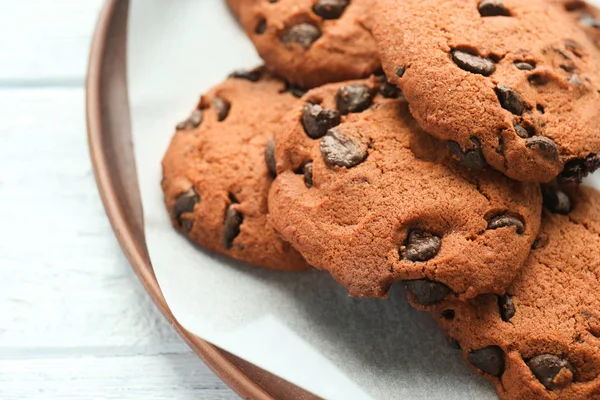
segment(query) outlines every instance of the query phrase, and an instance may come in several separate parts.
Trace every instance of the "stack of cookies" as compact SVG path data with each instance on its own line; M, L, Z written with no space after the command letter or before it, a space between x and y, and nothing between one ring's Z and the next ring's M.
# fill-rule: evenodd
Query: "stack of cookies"
M227 1L266 64L251 71L239 71L201 97L191 115L179 124L163 162L165 201L175 227L198 245L256 266L285 271L326 270L355 297L385 297L395 281L405 284L410 303L434 316L454 344L463 350L465 362L496 385L501 399L600 399L600 192L580 185L583 178L600 167L600 11L580 0L244 0Z

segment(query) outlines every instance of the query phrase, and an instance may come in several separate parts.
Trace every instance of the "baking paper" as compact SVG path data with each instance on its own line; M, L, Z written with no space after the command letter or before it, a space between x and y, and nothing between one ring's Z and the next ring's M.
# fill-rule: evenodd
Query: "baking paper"
M261 64L253 47L228 11L223 0L132 0L128 40L128 77L132 116L134 147L143 205L147 243L157 279L172 313L186 329L204 339L323 398L330 399L371 399L484 400L497 398L493 387L463 364L460 351L453 349L429 315L413 310L407 303L401 285L396 285L386 300L349 298L346 291L325 272L287 273L261 270L197 249L173 229L163 203L160 162L174 131L175 124L186 117L197 102L200 94L226 78L235 69L248 69Z

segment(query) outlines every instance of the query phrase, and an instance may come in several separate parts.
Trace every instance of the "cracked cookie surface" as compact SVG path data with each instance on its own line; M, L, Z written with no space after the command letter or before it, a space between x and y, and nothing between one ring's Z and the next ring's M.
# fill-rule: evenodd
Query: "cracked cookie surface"
M285 91L285 84L260 69L245 73L237 72L235 76L218 85L202 97L197 107L186 120L180 123L163 160L163 176L162 187L165 197L165 202L174 226L194 242L208 249L257 266L283 270L301 270L309 268L303 258L287 243L282 240L267 221L267 196L273 177L268 167L269 155L269 144L282 116L295 103L296 97Z
M365 80L326 85L308 92L284 119L285 129L279 129L274 137L278 176L274 182L269 197L270 220L275 228L315 267L329 271L334 278L348 288L352 296L384 297L394 281L403 281L426 304L439 302L452 292L462 298L470 298L482 293L502 293L515 276L526 258L539 227L541 211L541 195L538 185L512 181L493 170L473 175L459 168L443 143L421 131L399 92L378 77Z
M451 338L459 343L463 350L465 361L477 371L496 384L500 397L505 400L600 400L600 262L600 191L582 186L568 191L545 189L546 207L539 236L525 265L517 278L508 288L505 296L484 295L468 302L455 301L427 308L438 320ZM562 199L560 208L555 199Z
M379 47L383 66L389 80L401 88L410 104L411 111L425 131L449 143L459 159L466 152L480 152L480 160L466 164L474 170L486 163L510 177L521 181L548 182L556 177L563 182L580 182L583 177L600 166L600 64L600 52L569 14L545 0L443 0L437 1L407 0L403 1L381 0L375 12L373 33Z
M305 88L315 87L326 83L366 77L380 68L379 58L374 41L369 31L370 25L370 13L375 1L370 0L228 0L229 6L238 17L242 25L268 67L275 73L295 85Z

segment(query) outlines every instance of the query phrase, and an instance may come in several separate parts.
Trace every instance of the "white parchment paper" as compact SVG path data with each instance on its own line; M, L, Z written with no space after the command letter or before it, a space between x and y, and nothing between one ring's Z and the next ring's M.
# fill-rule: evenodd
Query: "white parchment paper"
M459 351L451 348L431 317L410 308L398 284L387 300L350 299L344 288L337 284L325 273L316 271L294 274L260 270L197 250L172 228L163 204L160 162L177 122L187 116L201 93L223 80L233 69L256 67L261 63L252 46L227 10L224 0L132 0L128 41L128 73L135 151L145 219L146 238L153 266L164 295L174 315L185 328L212 343L326 399L444 399L476 400L496 399L494 388L463 365Z

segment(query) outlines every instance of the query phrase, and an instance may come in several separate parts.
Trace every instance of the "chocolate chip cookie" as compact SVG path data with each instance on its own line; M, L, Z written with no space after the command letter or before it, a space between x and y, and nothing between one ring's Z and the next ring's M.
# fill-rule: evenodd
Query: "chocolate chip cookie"
M440 301L452 292L461 298L470 298L482 293L503 293L526 259L539 227L541 211L541 195L538 185L512 181L493 170L473 174L458 167L444 144L420 130L400 92L383 79L372 79L327 85L308 92L284 119L287 128L276 131L275 142L278 178L274 181L269 197L270 220L275 228L315 267L329 271L334 278L348 288L352 296L384 297L395 280L404 281L427 305Z
M259 54L265 61L268 68L294 85L309 88L332 82L366 77L381 67L374 41L369 31L370 25L370 12L375 0L228 0L229 6L238 17L246 32L255 45Z
M569 13L569 14L584 30L592 42L593 42L600 48L600 10L596 7L581 0L550 0L554 3L560 6Z
M163 175L162 188L173 225L194 242L206 248L254 265L272 269L291 270L301 270L309 268L303 258L287 243L283 241L267 221L267 196L273 177L268 167L274 168L272 161L272 137L281 117L295 103L296 97L285 91L285 84L260 69L246 73L238 73L203 96L197 107L186 120L180 123L163 160Z
M474 152L481 156L471 168L476 169L487 163L513 179L530 182L548 182L557 177L561 182L580 182L583 177L600 166L600 79L600 51L568 14L546 0L381 0L374 16L374 36L379 45L383 66L389 80L400 87L410 104L412 113L425 131L448 143L458 159L464 159L464 152Z
M516 279L502 296L483 295L469 302L455 302L429 308L449 335L461 345L466 362L496 385L501 398L507 400L600 400L600 280L600 193L593 189L582 186L576 190L562 191L555 188L546 188L544 195L546 206L539 236L525 265Z

